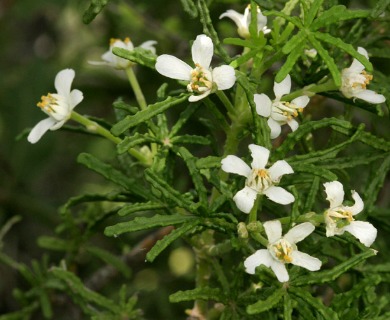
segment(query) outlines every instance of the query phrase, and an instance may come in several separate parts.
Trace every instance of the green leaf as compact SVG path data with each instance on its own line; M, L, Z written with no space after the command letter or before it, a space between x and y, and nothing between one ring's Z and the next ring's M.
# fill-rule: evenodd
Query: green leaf
M307 212L311 211L315 202L315 199L319 189L320 185L320 180L318 176L315 176L313 179L312 184L306 198L306 201L303 209L302 212ZM337 180L338 180L336 177L336 179L333 180ZM330 180L328 181L334 181L332 180Z
M184 301L202 300L225 301L226 299L222 291L218 288L202 287L197 288L192 290L180 291L179 291L169 296L169 301L172 303L176 303Z
M90 154L82 153L78 156L77 161L92 170L101 175L107 179L131 192L144 198L148 198L149 194L139 183L137 184L134 179L130 179L123 173L114 168L110 165L104 163Z
M377 1L375 6L372 10L370 16L375 19L379 17L382 13L384 13L388 6L390 6L390 0L381 0Z
M190 212L196 212L197 206L195 203L186 198L178 191L172 188L165 180L161 178L150 169L145 169L145 177L148 182L155 188L155 191L159 192L161 196L173 202L178 206L187 210Z
M322 57L328 68L330 72L331 73L336 86L339 87L341 86L341 75L337 65L335 64L334 59L330 56L328 52L321 44L311 33L308 33L308 38L313 47L317 50L318 54Z
M106 263L113 266L127 278L131 277L131 270L123 260L109 252L109 251L96 247L88 246L86 249L88 252L100 259Z
M372 162L379 159L383 158L387 155L383 153L377 153L373 154L368 153L364 154L360 154L359 157L354 156L348 157L338 157L334 159L328 159L322 163L321 162L321 167L325 168L326 169L342 169L354 167L362 165L368 165Z
M198 218L197 220L193 220L185 223L181 226L177 228L172 231L162 239L157 241L156 243L147 254L145 259L152 263L158 255L172 243L172 242L186 234L188 232L192 231L199 224L200 220Z
M372 65L367 58L363 55L357 52L354 47L350 44L348 44L343 41L339 38L334 37L326 33L316 32L312 34L318 39L325 42L329 43L338 47L349 54L363 64L367 71L372 71L373 68Z
M112 50L113 54L120 57L135 63L141 65L145 66L154 70L155 68L156 60L157 56L150 50L140 47L136 47L132 50L131 51L123 48L118 47L114 47Z
M208 157L197 159L196 164L196 165L198 169L215 168L220 168L221 166L221 160L223 160L219 157L212 156L208 156Z
M237 68L241 65L247 62L251 59L256 56L256 54L260 52L260 50L254 49L248 52L236 59L231 62L230 64L233 68Z
M182 111L178 119L174 125L172 127L169 133L169 137L171 138L175 136L181 129L183 126L198 109L201 104L202 103L191 103Z
M182 4L183 8L186 13L190 15L191 18L196 18L198 15L198 11L195 4L194 4L193 0L180 0Z
M324 12L311 24L310 29L313 30L317 30L320 28L345 20L360 18L365 18L369 16L370 12L369 10L347 10L345 6L341 5L335 5L328 10Z
M125 205L118 211L118 215L123 216L138 212L145 211L151 211L155 210L166 209L166 205L158 203L153 202L149 201L151 202L140 203L136 203L127 205Z
M225 38L223 41L224 44L234 45L251 48L252 49L258 49L258 45L254 42L250 40L246 40L239 38Z
M390 154L388 154L386 158L385 158L380 166L375 172L374 177L371 176L371 181L365 187L364 198L366 199L365 204L365 209L370 213L373 209L379 193L383 185L386 178L387 174L390 170Z
M67 286L71 292L83 300L88 301L97 305L105 309L107 309L115 313L119 311L117 304L103 296L85 287L80 279L74 274L68 271L64 270L60 268L55 267L51 268L49 272L55 277L63 281Z
M290 281L292 287L300 286L304 286L312 284L317 284L326 283L334 280L347 271L367 259L373 256L377 253L374 249L369 249L359 254L354 255L352 257L329 270L313 272L308 275L299 277Z
M304 19L304 25L307 26L311 25L319 10L323 2L323 0L315 0L310 4L310 8L307 14L305 14Z
M292 286L288 288L289 293L293 296L300 298L305 303L311 306L311 308L320 314L321 314L324 319L329 320L338 320L339 318L337 314L330 308L326 307L321 301L320 299L316 298L313 297L307 289L299 288Z
M300 48L302 46L302 42L306 39L306 35L305 32L301 31L300 31L289 40L286 43L283 47L282 50L283 53L287 55L298 47L301 53L302 52L302 48Z
M83 16L83 22L86 24L88 24L94 20L96 16L100 13L110 0L91 0L90 3L90 5L84 13Z
M269 10L271 11L265 11L262 13L266 16L275 16L280 17L284 19L293 24L300 29L304 28L303 27L301 20L298 17L292 16L289 15L279 11Z
M172 144L192 144L209 145L212 143L211 142L209 138L203 136L189 135L184 135L180 136L177 136L172 138L171 141Z
M182 147L178 148L174 148L174 151L178 153L179 156L183 159L186 164L188 168L193 182L199 198L200 203L205 207L207 207L208 201L207 194L207 190L205 186L204 187L203 179L200 173L200 172L196 166L196 160L197 160L186 148Z
M295 65L297 61L300 57L304 47L305 38L302 38L301 42L297 44L297 45L296 49L289 54L285 62L278 72L275 77L275 82L279 83L285 79Z
M246 310L248 314L252 315L254 314L258 314L271 309L277 305L284 295L285 290L283 288L279 288L273 293L265 300L260 300L255 303L248 306L247 306Z
M337 175L336 175L332 172L326 169L319 166L314 165L306 163L301 163L297 162L299 163L294 163L292 166L294 170L294 173L305 173L316 176L320 177L328 181L332 181L337 180Z
M104 233L107 236L113 236L115 237L121 234L128 232L132 232L154 228L158 227L162 227L175 225L185 223L196 218L192 216L185 216L176 214L172 215L158 215L158 214L151 217L138 217L133 220L116 224L115 225L106 227Z
M183 102L188 98L188 94L182 94L176 97L168 97L166 100L150 105L145 109L140 111L134 115L130 115L126 117L121 121L114 125L111 130L112 133L117 136L121 134L130 128L138 125L165 111L170 108L179 104Z
M46 249L57 251L66 251L70 248L68 242L62 239L48 236L42 236L40 237L39 237L37 242L40 247Z
M143 145L151 142L156 143L161 142L147 134L141 134L137 132L132 136L126 136L117 146L117 148L118 154L122 154L126 152L130 149L135 147L136 146L141 144Z

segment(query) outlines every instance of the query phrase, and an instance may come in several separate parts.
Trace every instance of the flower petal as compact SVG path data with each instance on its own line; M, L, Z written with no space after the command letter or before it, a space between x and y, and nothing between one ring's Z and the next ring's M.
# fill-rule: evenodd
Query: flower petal
M281 126L278 122L271 118L269 118L267 122L270 129L271 130L270 135L271 139L275 139L276 138L280 135L281 131Z
M377 104L382 103L386 101L386 99L383 95L379 94L374 91L370 90L364 90L360 92L358 92L353 94L354 97L361 99L365 101L373 104Z
M348 68L349 70L359 74L360 73L366 68L356 59L353 59L353 61L350 67ZM368 54L366 50L362 47L358 47L357 51L361 54L365 56L368 60Z
M252 168L257 169L264 169L267 163L269 158L270 152L267 148L253 144L249 144L249 148L251 152L252 159L253 159L251 164Z
M377 230L373 225L368 222L362 221L352 221L348 226L344 227L344 230L347 231L357 238L361 243L368 247L375 241L377 234Z
M58 94L67 97L69 96L70 92L71 85L75 76L75 71L72 69L64 69L57 74L55 78L55 87L57 91Z
M219 19L223 19L221 18L227 17L233 20L237 26L238 28L245 27L246 27L245 22L243 19L244 17L245 16L241 14L234 10L227 10L227 11L219 16Z
M301 96L296 98L291 101L292 104L301 107L299 108L304 108L309 103L310 99L308 96Z
M202 35L198 35L192 46L192 58L194 63L199 65L206 69L210 67L211 60L213 55L214 47L211 38L203 34Z
M269 243L271 244L281 239L282 235L282 229L281 222L278 220L272 220L268 221L263 224Z
M309 235L315 230L315 226L311 223L310 222L306 222L295 226L292 228L284 235L284 239L291 243L297 243L301 241Z
M254 101L256 105L256 112L261 116L265 117L269 117L271 114L272 101L270 99L267 95L263 94L255 94L254 97Z
M245 213L249 213L253 207L255 201L257 196L257 192L249 187L245 186L242 190L238 191L234 197L233 198L239 210Z
M228 156L221 160L222 167L221 165L222 170L229 173L233 173L238 174L242 176L247 177L249 176L251 172L251 168L241 159L234 155L228 155Z
M344 193L343 186L340 182L336 181L332 181L334 182L328 182L323 184L325 188L325 191L327 195L327 199L330 203L330 208L334 208L339 206L343 204L342 203L344 199Z
M156 52L156 48L153 46L157 44L157 41L153 40L148 40L150 41L143 42L140 46L140 47L150 51L155 54Z
M28 141L33 144L39 141L44 134L54 125L56 124L56 120L50 117L47 118L38 122L30 132L27 138Z
M272 269L276 276L279 282L287 282L289 279L289 275L286 268L285 264L282 263L274 259L270 267Z
M271 186L263 192L269 199L275 202L280 204L285 205L292 203L295 199L293 195L281 187Z
M195 102L200 100L208 96L211 92L211 90L208 90L206 91L200 95L191 95L188 100L190 102Z
M295 119L291 119L287 121L287 123L291 129L293 131L297 130L299 126L299 124Z
M258 250L253 254L244 260L245 271L250 274L255 274L255 268L261 265L265 265L266 267L270 267L273 261L273 259L271 255L268 250L264 249L259 249L261 250Z
M292 264L302 267L311 271L316 271L320 269L322 264L322 262L317 258L311 256L305 253L296 250L294 251L293 251L291 255L292 257Z
M291 79L290 75L287 75L285 79L280 82L281 83L274 82L274 88L273 88L275 95L276 99L280 99L283 95L290 93L291 87Z
M188 64L174 56L165 54L157 57L155 68L161 74L167 77L174 79L190 81L192 68Z
M236 80L235 71L233 67L227 65L223 65L213 69L212 74L213 82L217 84L217 85L218 90L225 90L231 88L234 84Z
M355 202L353 206L349 207L347 207L345 208L353 214L351 215L355 215L359 213L363 210L364 206L364 203L360 196L357 192L353 191L352 192L352 198L353 198Z
M272 181L275 182L279 182L280 178L284 175L286 174L290 174L294 173L294 172L291 166L284 160L279 160L273 164L268 170L268 172Z
M71 91L70 96L70 111L74 109L74 107L80 103L83 99L83 93L79 90L75 89Z

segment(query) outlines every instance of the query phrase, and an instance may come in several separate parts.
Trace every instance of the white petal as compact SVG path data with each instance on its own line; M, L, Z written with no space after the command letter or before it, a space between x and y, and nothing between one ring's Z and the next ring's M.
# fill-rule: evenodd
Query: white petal
M155 68L161 74L167 77L174 79L190 81L192 68L188 64L174 56L165 54L157 57Z
M282 229L281 222L278 220L272 220L268 221L263 224L269 243L271 244L281 239L282 235Z
M353 94L354 97L361 99L365 101L373 104L377 104L382 103L386 101L386 99L383 95L379 94L374 91L370 90L363 90L363 91L356 93Z
M260 249L250 256L244 261L245 271L250 274L255 274L255 268L261 265L265 265L266 267L270 267L273 261L273 259L271 255L268 250L264 249Z
M228 155L228 156L221 160L222 167L221 165L222 170L229 173L233 173L238 174L242 176L247 177L249 176L251 172L251 168L241 159L234 155Z
M71 91L70 96L70 111L83 100L83 93L79 90L75 89Z
M281 126L278 122L271 118L269 118L267 122L269 127L271 131L270 134L271 139L275 139L276 138L280 135L281 131Z
M212 76L213 82L217 84L218 91L219 90L225 90L231 88L234 84L236 80L235 71L233 67L227 65L223 65L213 69L212 74Z
M204 94L198 95L191 95L188 100L190 101L188 102L195 102L200 100L208 96L211 92L211 90L208 90L203 93Z
M102 63L108 64L106 63L113 65L115 64L115 59L120 57L117 57L113 54L111 50L108 51L107 51L101 56L102 60L104 60L105 61Z
M55 87L57 91L58 94L67 97L69 96L70 92L71 85L75 76L75 71L72 69L64 69L57 74L55 80Z
M257 28L258 32L262 31L267 24L267 17L263 15L260 9L257 15Z
M350 67L348 68L349 70L359 74L360 73L366 68L356 59L353 59L353 61ZM365 56L368 60L368 54L366 50L362 47L358 47L357 52Z
M272 101L270 99L267 95L263 94L255 94L254 97L254 101L256 105L256 112L261 116L265 117L269 117L271 114Z
M305 253L296 250L294 251L293 251L291 255L292 257L292 264L302 267L311 271L316 271L320 269L322 264L322 262L317 258L311 256Z
M355 215L359 213L363 210L364 206L364 202L363 201L357 192L353 191L352 192L352 198L353 198L355 202L353 206L349 207L347 207L345 208L353 214L351 215Z
M281 187L271 186L263 192L269 199L277 203L285 205L292 203L295 199L293 195Z
M255 201L257 196L257 192L254 190L246 186L241 190L237 192L233 199L237 205L238 209L245 213L249 213L253 207Z
M194 63L197 64L197 63L204 68L207 69L210 67L211 60L213 55L214 47L211 38L203 34L202 35L198 35L192 46L192 58Z
M294 105L296 105L302 108L307 107L305 106L309 103L310 99L308 96L302 96L298 97L292 100L291 103Z
M39 141L44 134L53 126L56 122L53 118L49 117L45 119L38 122L30 132L27 138L28 141L33 144Z
M252 168L257 169L264 169L268 161L270 152L267 148L253 144L249 144L249 148L251 152L252 159L253 159L251 164Z
M219 19L221 19L225 17L227 17L233 20L237 26L238 28L243 27L245 27L245 21L243 20L244 16L244 15L241 14L234 10L227 10L226 12L220 15Z
M284 239L291 243L297 243L301 241L309 235L315 230L315 226L311 223L310 222L306 222L295 226L292 228L284 235Z
M294 173L294 172L292 168L287 162L283 160L280 160L276 162L268 169L268 172L272 181L274 182L278 182L282 176L286 174L290 174Z
M295 119L291 119L287 121L287 123L291 129L292 131L296 131L298 129L299 125L299 124Z
M352 221L348 226L344 227L344 230L347 231L353 235L362 243L366 246L369 247L375 241L377 234L377 230L373 225L368 222L362 221Z
M157 41L151 40L144 42L139 46L147 50L149 50L153 53L155 54L156 52L156 50L154 46L155 45L157 44Z
M60 129L65 123L69 118L66 118L60 121L56 121L56 122L53 126L49 128L52 132L53 131Z
M274 259L272 262L271 266L270 266L273 271L275 274L279 282L286 282L289 280L289 276L285 265L282 263Z
M284 95L290 93L291 87L291 79L290 75L287 75L285 79L280 82L281 83L274 82L274 88L273 88L275 95L276 98L279 99Z
M340 182L336 181L332 181L334 182L328 182L323 184L325 188L325 191L327 195L327 199L330 203L330 208L334 208L339 206L343 204L342 203L344 199L344 193L343 186Z

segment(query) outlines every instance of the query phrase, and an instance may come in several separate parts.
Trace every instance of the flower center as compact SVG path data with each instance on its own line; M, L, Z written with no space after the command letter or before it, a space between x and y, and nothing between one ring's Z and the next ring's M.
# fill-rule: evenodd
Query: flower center
M208 80L211 79L211 74L209 70L207 70L198 64L196 64L194 69L191 72L191 80L187 87L187 88L189 92L199 93L203 93L212 89L212 81Z
M366 90L367 86L373 78L373 76L364 70L360 73L355 73L351 72L347 69L344 69L342 73L342 85L341 90L346 97L349 98L353 97L356 93Z
M273 257L283 263L291 263L292 261L292 255L291 257L292 252L297 248L294 247L296 246L291 244L286 240L282 238L276 242L270 245L269 245L268 249Z
M353 79L357 81L351 84L352 88L365 89L366 89L367 86L373 78L373 75L369 74L364 70L359 74L357 79Z
M61 95L48 93L46 96L41 96L41 101L37 103L37 106L43 110L44 112L58 121L61 121L65 119L69 116L69 111L68 113L69 108L67 103L65 99Z
M288 121L298 116L298 114L302 112L303 108L290 102L283 101L279 101L279 102L273 104L272 109L273 117L274 117L276 121Z
M261 193L268 188L273 185L273 183L269 175L268 170L264 169L252 169L252 171L246 182L246 185L251 188Z
M338 229L342 228L350 224L350 222L354 221L353 217L352 212L345 210L341 208L336 208L334 209L330 209L326 211L326 217L334 224L335 224Z

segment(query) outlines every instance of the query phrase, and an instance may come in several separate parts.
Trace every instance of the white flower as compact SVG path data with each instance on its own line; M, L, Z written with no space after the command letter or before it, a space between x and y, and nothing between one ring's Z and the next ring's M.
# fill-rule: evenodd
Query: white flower
M342 70L342 84L340 90L346 98L358 98L374 104L382 103L386 100L384 96L375 92L371 90L367 90L366 87L373 78L372 74L368 74L365 70L364 66L356 59L354 59L350 67ZM368 59L368 55L366 50L362 47L358 47L358 52L363 55Z
M237 26L237 30L239 35L244 38L250 38L249 27L251 20L250 5L248 5L243 14L241 14L234 10L228 10L218 18L221 19L227 17L233 20ZM266 27L267 23L267 18L261 12L260 8L257 6L257 28L258 32L262 32L266 34L272 31Z
M280 160L274 163L269 169L265 169L269 157L270 151L264 147L253 144L249 145L253 161L251 164L251 168L242 160L236 156L232 155L229 155L222 160L222 168L225 172L238 174L246 177L245 187L241 190L237 192L233 199L239 209L245 213L249 213L253 206L256 198L258 194L264 194L271 200L280 204L287 204L292 203L295 199L293 195L282 188L275 186L284 174L289 174L293 173L293 170L289 164L284 160Z
M83 100L83 96L82 92L76 89L71 91L71 85L75 75L74 69L66 69L61 71L56 75L55 82L55 87L57 91L55 94L49 93L45 96L41 96L41 101L37 104L49 117L39 122L31 131L27 138L30 143L35 143L49 130L56 130L62 127L65 122L70 118L72 111L75 107L78 104Z
M271 138L274 139L280 135L281 131L281 126L287 123L294 132L298 127L298 123L294 118L298 116L298 113L303 111L310 99L306 95L295 98L290 102L280 101L283 95L290 93L291 87L291 79L289 74L283 81L279 83L274 82L274 88L275 98L272 102L266 94L255 94L254 99L256 106L256 110L259 115L268 118L268 124L271 130Z
M354 205L350 207L342 205L344 198L344 194L343 185L337 181L324 183L325 191L327 195L327 199L330 203L330 208L324 212L326 227L326 236L329 237L336 235L341 235L346 231L347 231L357 238L363 244L368 247L375 241L377 234L376 228L368 222L360 221L355 221L353 217L362 211L364 207L364 203L358 193L352 190L352 198L356 201Z
M157 71L164 76L175 79L189 81L187 88L188 91L193 93L194 95L190 96L189 101L194 102L204 98L212 92L216 90L225 90L231 88L234 84L236 79L234 69L230 66L224 65L211 69L210 64L212 59L214 47L211 39L205 35L198 35L192 46L192 59L195 65L195 68L193 68L183 61L174 56L165 54L158 57L155 66Z
M102 55L102 62L98 61L90 61L89 63L97 65L102 64L106 64L114 68L119 69L125 69L131 67L134 63L126 59L120 57L112 53L112 49L116 47L125 49L129 51L133 51L135 47L134 46L131 40L127 37L123 41L119 39L114 38L110 39L110 46L109 50ZM154 46L158 41L150 40L141 44L139 47L143 48L150 51L155 54L156 50Z
M320 260L305 253L298 251L296 244L305 238L313 232L315 228L313 224L307 222L297 225L292 228L282 237L282 228L279 220L267 221L263 224L268 240L268 244L267 249L262 249L258 250L244 261L244 265L247 273L254 274L257 266L264 265L271 268L280 282L288 282L289 276L285 264L290 263L307 269L311 271L315 271L319 270L322 264Z

